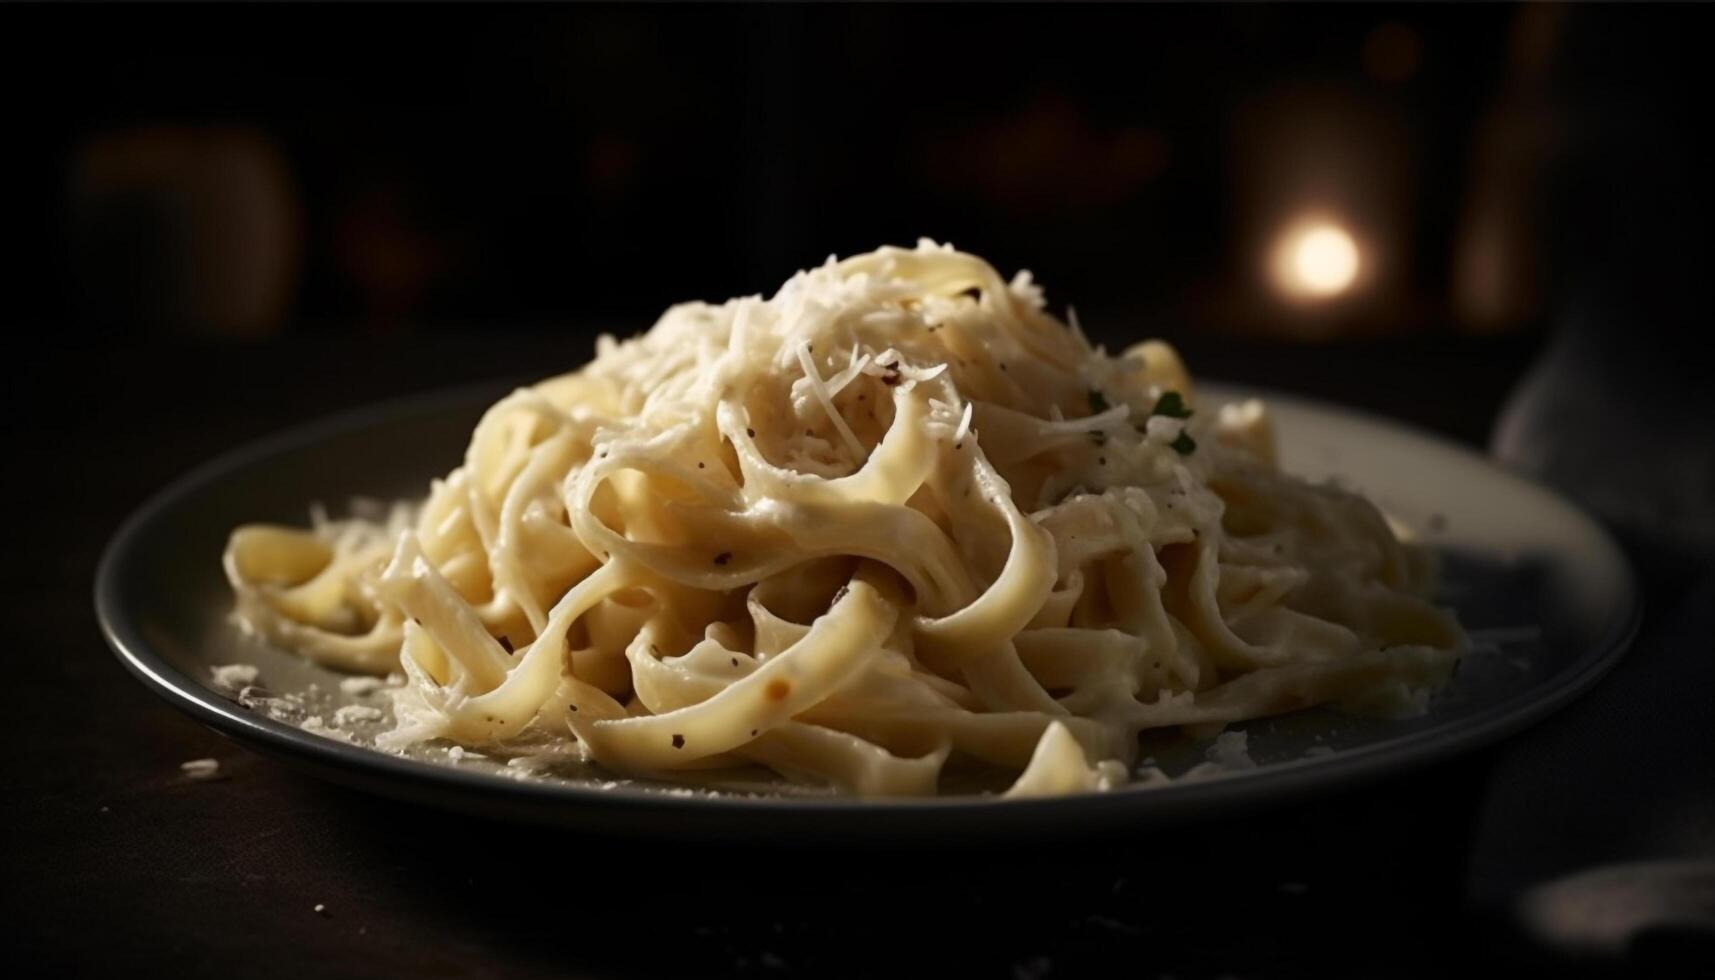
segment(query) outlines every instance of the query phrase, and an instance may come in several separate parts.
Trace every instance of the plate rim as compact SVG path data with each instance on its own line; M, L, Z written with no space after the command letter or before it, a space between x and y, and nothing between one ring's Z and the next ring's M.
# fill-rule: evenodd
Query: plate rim
M93 585L94 607L102 636L124 668L168 704L247 747L315 770L325 778L395 797L491 816L499 811L540 823L598 825L611 830L647 830L622 818L684 817L715 822L675 828L687 836L767 837L768 818L789 814L815 823L797 836L900 840L954 829L986 838L1061 827L1075 832L1167 822L1194 814L1277 804L1422 768L1492 743L1533 725L1585 694L1627 652L1642 622L1643 604L1631 560L1607 527L1560 494L1510 470L1446 436L1377 413L1265 386L1202 380L1199 390L1256 398L1388 430L1463 457L1514 488L1547 499L1592 532L1616 564L1622 612L1560 672L1451 724L1401 734L1320 757L1292 759L1228 776L1059 797L1008 799L995 794L910 798L792 797L697 793L689 796L624 785L610 788L512 778L399 756L326 738L254 713L174 666L148 642L127 603L126 570L141 560L141 541L154 523L183 499L258 460L369 427L454 408L526 383L511 377L479 381L376 401L287 427L219 454L159 488L123 520L102 551Z

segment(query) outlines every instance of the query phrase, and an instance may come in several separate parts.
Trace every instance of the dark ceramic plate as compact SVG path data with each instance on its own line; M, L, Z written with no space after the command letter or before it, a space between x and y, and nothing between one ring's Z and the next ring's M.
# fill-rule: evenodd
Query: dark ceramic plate
M247 521L305 522L308 502L422 495L430 478L453 468L481 411L507 390L487 385L387 403L289 431L219 458L160 492L125 523L110 543L97 574L95 603L104 634L126 667L174 706L247 745L334 781L422 804L603 832L784 841L1039 838L1068 837L1235 813L1395 774L1499 739L1545 717L1589 688L1619 658L1635 631L1639 612L1632 574L1614 541L1590 519L1554 495L1453 444L1390 422L1274 392L1262 392L1277 415L1286 469L1314 479L1335 478L1365 493L1443 552L1445 603L1455 607L1480 644L1425 717L1392 723L1315 711L1244 725L1255 768L1102 794L1043 800L1005 800L977 795L903 801L707 793L521 771L489 758L449 759L444 747L403 758L366 746L366 725L348 720L334 738L308 731L213 681L214 665L255 664L268 691L302 697L312 715L364 699L341 691L340 676L246 637L228 619L232 602L219 565L228 530ZM1202 759L1208 744L1172 737L1145 746L1168 773L1183 772ZM1243 397L1247 390L1205 384L1205 402Z

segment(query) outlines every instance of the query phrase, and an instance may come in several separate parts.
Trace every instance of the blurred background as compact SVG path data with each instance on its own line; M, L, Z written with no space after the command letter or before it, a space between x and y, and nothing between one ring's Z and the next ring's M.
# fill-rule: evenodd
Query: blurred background
M365 333L644 328L669 302L771 291L793 270L853 251L930 236L988 256L1007 273L1026 266L1101 336L1219 334L1302 343L1409 335L1484 336L1539 333L1595 268L1643 252L1665 267L1707 255L1708 167L1690 154L1706 104L1689 81L1705 46L1686 12L1545 6L1423 7L505 7L485 9L383 5L329 9L150 7L102 10L12 9L6 71L13 75L11 211L35 229L9 298L20 313L85 334L259 336L311 332Z
M1715 411L1699 348L1710 324L1711 194L1704 9L1544 4L1465 6L465 6L388 5L8 7L3 79L8 83L8 225L24 231L6 294L24 339L50 352L26 388L64 364L109 382L145 369L198 378L149 391L143 409L220 419L249 399L283 410L251 416L273 426L396 393L495 375L548 375L584 362L597 332L637 333L673 302L770 292L794 271L840 255L932 237L1036 275L1057 312L1075 304L1089 335L1117 349L1148 335L1178 342L1196 373L1308 392L1409 420L1481 446L1669 550L1688 538L1715 555L1715 459L1704 431Z

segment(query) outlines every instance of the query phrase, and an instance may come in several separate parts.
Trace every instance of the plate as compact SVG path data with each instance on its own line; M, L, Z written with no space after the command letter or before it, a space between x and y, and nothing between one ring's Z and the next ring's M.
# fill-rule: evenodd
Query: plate
M1075 797L1015 801L978 795L902 800L719 793L535 773L479 756L453 760L444 747L402 757L367 747L361 708L317 734L293 723L300 706L319 718L366 699L341 687L342 676L248 637L235 626L219 559L230 528L247 521L305 522L309 502L419 495L457 462L479 414L511 386L488 384L390 402L300 427L223 456L161 491L120 527L98 569L94 602L105 636L126 668L174 706L250 747L342 784L428 805L606 833L751 840L982 840L1066 837L1220 816L1348 787L1491 743L1548 715L1588 689L1624 653L1640 615L1633 574L1613 538L1573 506L1460 446L1393 422L1278 392L1214 384L1199 385L1204 403L1262 396L1276 414L1285 468L1312 479L1332 479L1364 493L1435 546L1443 555L1444 603L1455 607L1478 645L1425 716L1405 721L1364 720L1322 709L1243 724L1253 767ZM1184 773L1203 761L1210 743L1152 732L1144 749L1168 773ZM255 664L271 700L215 682L214 666Z

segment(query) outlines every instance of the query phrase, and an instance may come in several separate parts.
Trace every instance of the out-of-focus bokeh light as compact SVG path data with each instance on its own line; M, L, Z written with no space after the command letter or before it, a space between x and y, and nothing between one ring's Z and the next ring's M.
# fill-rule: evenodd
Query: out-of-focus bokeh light
M1352 233L1335 221L1324 219L1313 219L1294 223L1281 237L1274 253L1272 271L1276 285L1286 297L1302 300L1325 300L1347 293L1354 287L1362 270L1362 259L1359 246Z

